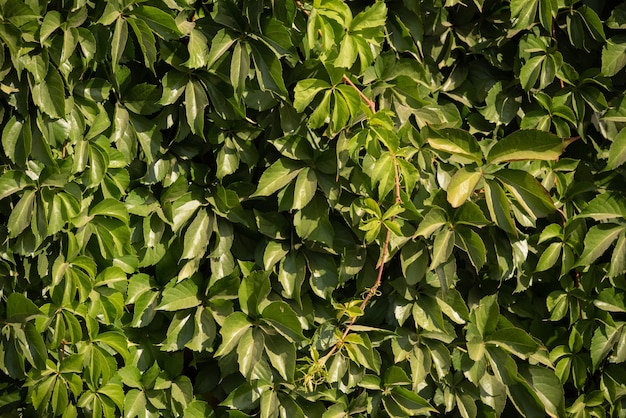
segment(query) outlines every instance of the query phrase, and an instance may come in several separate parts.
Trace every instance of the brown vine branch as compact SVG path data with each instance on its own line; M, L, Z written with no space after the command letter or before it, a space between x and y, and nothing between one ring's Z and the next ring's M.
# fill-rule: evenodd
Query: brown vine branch
M361 311L365 311L364 310L371 299L377 293L378 289L382 283L382 280L387 253L391 236L391 230L387 229L384 243L382 248L379 262L377 266L378 269L377 278L374 284L368 291L360 306ZM330 350L330 351L319 360L319 364L324 364L341 346L344 342L356 321L357 316L353 316L347 325L341 337ZM400 176L396 156L393 154L394 170L395 174L394 178L395 184L395 204L402 202L400 190ZM394 215L391 219L392 222L395 217Z
M368 106L371 110L374 114L376 111L375 103L370 99L352 82L348 76L344 74L343 76L343 80L354 89L356 90L361 98Z

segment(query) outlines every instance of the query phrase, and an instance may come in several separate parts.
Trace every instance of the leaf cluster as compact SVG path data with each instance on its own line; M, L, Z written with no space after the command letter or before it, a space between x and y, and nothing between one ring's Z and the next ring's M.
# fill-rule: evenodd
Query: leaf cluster
M352 2L337 0L112 0L0 0L0 415L83 417L383 417L438 416L621 417L626 409L626 183L624 167L626 160L626 5L590 0L403 0Z

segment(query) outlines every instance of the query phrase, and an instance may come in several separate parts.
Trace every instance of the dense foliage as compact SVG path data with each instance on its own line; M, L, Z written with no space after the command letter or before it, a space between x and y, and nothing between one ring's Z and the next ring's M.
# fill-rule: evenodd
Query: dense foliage
M0 416L244 417L445 416L626 417L626 180L623 165L626 160L626 6L598 0L395 0L391 1L289 0L0 0L0 161Z

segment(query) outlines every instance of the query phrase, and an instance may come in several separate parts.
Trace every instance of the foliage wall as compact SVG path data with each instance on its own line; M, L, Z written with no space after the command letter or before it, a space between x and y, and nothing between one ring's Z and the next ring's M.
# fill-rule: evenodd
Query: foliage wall
M30 416L151 417L247 417L443 416L626 417L626 181L622 164L626 161L626 6L598 0L426 0L422 1L164 0L0 0L0 162L0 414L4 417Z

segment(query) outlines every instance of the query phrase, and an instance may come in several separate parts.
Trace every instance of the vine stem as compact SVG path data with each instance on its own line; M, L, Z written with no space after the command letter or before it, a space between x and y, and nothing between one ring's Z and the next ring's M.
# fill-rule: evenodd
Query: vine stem
M391 230L387 229L384 243L382 247L380 258L377 268L378 268L377 278L373 286L368 291L359 308L363 311L373 296L377 293L378 289L382 283L382 280L387 253L391 236ZM357 317L353 316L343 332L342 336L325 355L319 360L319 364L324 364L343 344L354 324ZM395 202L396 204L401 202L399 170L395 154L393 156L394 167L395 197ZM390 219L393 221L395 216Z
M391 237L391 230L387 229L385 239L381 251L380 259L377 266L377 278L373 286L369 289L359 308L363 311L370 301L376 294L381 284L384 270L385 262ZM317 363L323 365L343 344L355 323L357 317L353 316L347 325L340 339L331 348ZM376 107L375 102L366 96L359 87L355 85L347 75L343 73L342 80L357 92L359 96L368 106L372 113L376 113ZM395 196L395 204L402 202L400 191L399 169L396 156L392 154L394 166ZM309 12L299 0L295 0L296 5L308 18ZM321 36L321 30L317 31ZM390 219L393 221L395 216Z
M348 76L344 74L342 78L345 82L358 92L359 95L362 99L368 106L371 110L374 114L376 111L375 103L370 99L352 82Z

